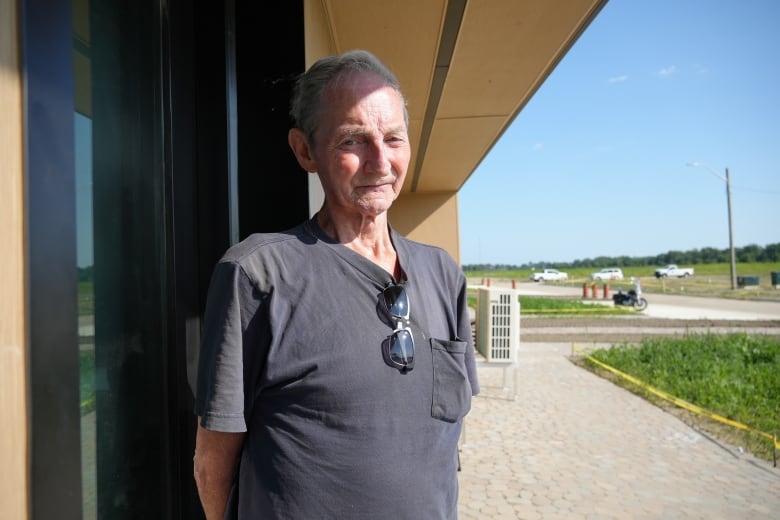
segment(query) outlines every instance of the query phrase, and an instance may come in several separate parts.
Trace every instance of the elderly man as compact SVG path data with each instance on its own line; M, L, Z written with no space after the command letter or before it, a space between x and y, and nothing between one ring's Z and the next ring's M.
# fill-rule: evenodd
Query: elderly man
M195 411L199 419L194 466L201 501L208 518L277 519L457 519L457 441L473 395L479 392L466 295L466 281L461 269L444 250L405 239L389 225L388 211L402 189L411 155L405 100L394 74L369 52L359 50L321 59L297 80L291 104L294 127L289 132L289 144L302 169L319 176L326 197L316 216L288 231L252 235L227 251L214 270L206 308Z

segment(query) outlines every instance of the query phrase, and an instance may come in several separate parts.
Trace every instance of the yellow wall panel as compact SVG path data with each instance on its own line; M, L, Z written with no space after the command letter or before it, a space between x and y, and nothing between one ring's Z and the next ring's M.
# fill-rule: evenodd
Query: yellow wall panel
M28 518L28 480L27 465L28 453L26 400L25 335L25 299L23 178L22 107L21 77L19 69L18 14L17 3L13 0L0 0L0 115L0 187L0 242L4 246L0 260L0 284L3 296L0 300L0 408L3 412L3 431L0 440L0 519L21 520Z

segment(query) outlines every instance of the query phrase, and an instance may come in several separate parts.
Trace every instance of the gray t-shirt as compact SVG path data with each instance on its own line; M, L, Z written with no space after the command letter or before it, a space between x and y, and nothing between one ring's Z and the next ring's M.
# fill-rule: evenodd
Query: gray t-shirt
M457 444L463 420L479 390L467 303L466 281L461 269L444 250L411 241L390 230L405 275L415 352L414 369L404 374L387 363L381 347L395 328L380 299L384 288L395 282L391 275L377 265L329 238L313 219L286 232L252 235L226 252L214 270L207 302L199 366L195 411L205 428L225 432L248 432L241 457L238 484L238 519L457 519Z

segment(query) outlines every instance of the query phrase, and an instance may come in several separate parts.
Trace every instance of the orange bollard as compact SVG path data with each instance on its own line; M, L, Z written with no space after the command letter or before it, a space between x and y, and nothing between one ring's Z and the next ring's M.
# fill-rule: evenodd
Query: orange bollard
M609 285L605 283L603 287L603 297L604 299L608 299L610 290L609 289Z
M515 279L513 279L512 282L512 289L516 289L517 287L517 283Z
M490 287L491 285L491 280L489 277L486 282L487 287Z
M587 298L588 296L588 287L587 283L583 283L582 290L583 288L583 295L582 293L583 298Z
M597 298L598 294L598 288L596 283L594 282L591 287L592 293L592 297L593 299Z

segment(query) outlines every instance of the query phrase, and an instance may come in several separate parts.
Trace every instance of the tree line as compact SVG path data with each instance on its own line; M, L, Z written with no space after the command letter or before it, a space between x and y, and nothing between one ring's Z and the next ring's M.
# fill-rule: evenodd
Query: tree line
M597 268L612 267L661 266L668 264L689 265L724 263L730 263L730 249L719 249L707 247L707 248L678 251L671 250L667 252L653 256L638 257L622 256L613 257L605 256L575 260L571 262L541 262L527 263L520 265L496 264L472 264L463 266L464 271L515 270L520 269L542 268L546 266L554 266L561 269L583 267ZM737 263L749 263L780 262L780 242L763 246L753 244L742 247L735 247L735 255Z

